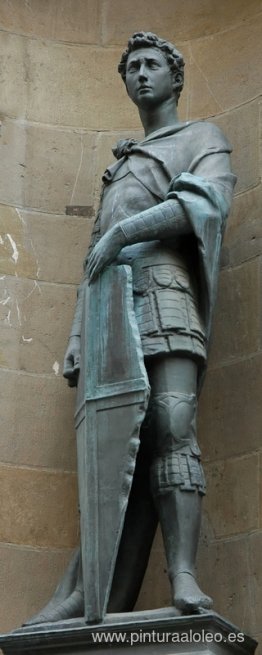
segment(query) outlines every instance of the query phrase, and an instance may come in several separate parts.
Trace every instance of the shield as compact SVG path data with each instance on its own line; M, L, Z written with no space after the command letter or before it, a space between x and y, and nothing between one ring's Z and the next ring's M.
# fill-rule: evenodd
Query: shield
M133 308L132 272L130 267L110 265L91 286L86 285L81 340L81 364L77 394L77 403L75 419L77 438L78 468L82 558L85 604L85 618L87 622L102 621L106 611L114 570L139 444L140 427L145 415L149 393L149 385L144 363L140 339Z

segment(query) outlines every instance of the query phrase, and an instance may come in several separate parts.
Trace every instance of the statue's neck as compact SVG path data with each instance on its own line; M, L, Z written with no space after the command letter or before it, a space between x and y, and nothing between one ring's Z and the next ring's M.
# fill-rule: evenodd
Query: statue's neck
M178 118L177 107L175 102L173 98L163 103L159 106L148 109L139 109L140 118L145 132L145 137L152 133L162 128L171 126L178 122Z

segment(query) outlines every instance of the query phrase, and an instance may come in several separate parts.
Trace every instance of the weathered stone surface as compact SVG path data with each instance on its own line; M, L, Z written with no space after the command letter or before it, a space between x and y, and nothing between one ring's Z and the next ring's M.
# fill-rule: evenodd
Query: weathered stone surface
M248 545L248 539L246 535L242 537L229 540L222 540L216 543L205 543L202 541L199 551L198 562L198 576L201 586L214 600L214 610L226 617L242 630L252 633L250 605L251 599L248 592L249 584Z
M0 378L1 445L1 462L17 465L41 467L71 471L76 469L76 449L74 425L73 419L75 402L75 395L74 390L68 388L65 380L55 374L42 376L10 371L1 369Z
M63 129L59 130L46 126L30 125L26 122L3 120L1 131L0 197L1 202L22 207L33 208L43 211L57 213L64 213L66 205L88 205L92 216L93 199L95 135Z
M90 239L93 222L90 218L71 216L54 215L25 211L4 205L0 205L0 233L2 241L0 239L0 275L6 274L37 279L48 282L78 284L82 275L82 262L86 253Z
M42 123L85 128L89 130L103 130L140 129L140 124L138 113L134 105L128 100L124 84L117 70L122 48L100 48L92 46L77 46L41 41L4 33L0 34L0 48L12 52L12 58L8 59L2 73L4 90L1 105L1 114ZM187 86L180 102L180 117L186 116L187 98ZM21 90L18 102L13 78L21 78ZM67 156L71 149L67 147ZM188 49L184 48L185 57ZM52 65L55 60L56 66Z
M234 197L233 203L225 235L225 240L226 246L234 237L236 232L236 228L239 228L243 224L247 224L261 217L262 197L262 186L260 183L259 185L245 192L238 194Z
M237 268L221 271L220 275L218 296L213 329L212 344L209 363L211 368L238 357L254 353L259 349L260 337L260 319L259 312L261 292L260 260L256 259Z
M262 185L258 186L235 197L226 232L223 249L222 265L229 265L234 266L242 263L260 255L262 250L262 233L261 229L262 197Z
M5 632L17 628L27 619L31 616L47 602L65 568L71 554L71 550L48 550L44 548L38 549L27 547L0 544L0 581L2 598L1 609L1 618L0 631Z
M261 531L213 543L203 532L200 547L198 561L199 579L203 587L214 599L214 609L236 624L240 630L246 630L257 640L261 629L261 597L262 583L261 556L262 534Z
M26 40L9 34L4 32L0 32L0 46L1 68L0 72L1 92L1 97L0 120L2 120L3 115L12 116L16 116L23 120L25 115L27 99L26 64Z
M2 0L0 8L0 25L2 29L12 32L55 40L84 43L98 43L100 30L98 21L99 9L99 0L80 0L76 3L72 0L59 0L59 3L54 3L53 0L45 0L44 4L41 0L12 0L11 4L9 0Z
M238 178L235 190L236 194L242 192L253 186L257 185L260 181L259 152L259 102L256 100L240 107L221 116L216 117L215 122L227 136L233 148L232 159L232 169Z
M133 127L139 124L134 111L125 99L125 92L117 76L112 76L112 72L116 67L121 49L109 49L105 58L105 50L87 46L82 48L63 45L49 44L48 49L45 43L2 33L3 49L5 53L12 52L12 60L6 56L6 65L3 69L5 90L2 100L2 111L12 116L24 116L28 106L27 116L41 121L95 127L109 128L129 125L128 117ZM207 116L214 112L221 111L247 101L260 93L260 63L256 53L256 44L259 40L260 28L258 16L232 29L203 40L194 43L191 57L192 71L188 76L190 80L190 105L186 113L191 116ZM107 97L111 108L110 112L104 112L103 103L97 102L103 87L103 97ZM19 94L12 86L14 77L23 85ZM224 72L230 62L230 73L225 80ZM59 102L50 103L50 96L58 98ZM101 124L102 112L106 123ZM55 57L56 67L51 66ZM232 78L240 83L231 83ZM211 105L206 104L209 96ZM65 82L70 78L70 86ZM203 79L200 84L199 74ZM247 77L249 84L244 84ZM221 17L223 12L220 6ZM231 97L232 93L238 96ZM245 97L239 97L244 93Z
M257 51L259 47L262 21L262 16L261 12L250 19L238 24L233 28L203 39L195 40L192 44L192 59L206 82L207 89L220 108L220 112L233 108L261 94L261 58ZM190 86L190 115L194 117L199 116L204 117L210 115L203 93L199 93L199 81L193 77ZM223 2L223 11L226 6Z
M258 632L260 633L252 633L252 637L258 642L258 645L256 649L256 655L261 655L262 651L262 632Z
M186 84L189 88L188 93L186 120L194 120L200 118L212 116L220 113L222 109L218 98L215 97L210 83L199 66L192 54L192 46L190 49L190 54L189 58L185 60L186 62L185 76ZM182 44L181 49L183 53L184 48Z
M260 466L259 475L260 477L259 481L260 499L260 527L262 527L262 454L260 450Z
M1 338L0 363L3 367L39 373L49 373L60 374L69 333L76 299L76 289L72 286L51 284L8 276L4 276L0 281L1 295L0 314Z
M1 511L0 526L1 542L55 548L71 548L76 546L78 537L77 486L76 476L74 473L8 466L0 466L1 495L5 500Z
M205 471L207 476L208 492L205 502L205 509L215 537L219 538L247 532L259 528L259 456L256 454L240 458L230 459L212 463L205 464Z
M261 618L262 596L262 574L261 559L262 537L262 533L260 530L259 532L252 534L247 537L248 541L248 563L249 571L248 584L251 610L250 615L250 622L252 633L253 634L261 631Z
M15 274L36 278L38 274L37 258L34 249L34 245L26 226L25 220L19 210L5 205L0 205L0 273L12 275Z
M261 448L261 435L262 413L261 397L262 375L262 358L259 354L245 360L213 370L208 372L200 400L199 417L199 437L204 457L213 460L248 453Z
M257 13L261 10L261 2L257 0L251 0L248 5L242 0L233 0L229 3L224 1L210 5L209 0L183 0L182 4L175 0L166 0L161 5L161 12L157 3L147 0L142 3L137 0L126 6L121 0L111 0L110 4L105 2L103 8L103 35L105 44L116 44L125 42L132 32L144 29L158 33L164 38L172 40L189 40L216 33L229 28Z
M231 266L236 266L261 255L262 247L262 225L261 216L255 220L250 219L244 224L235 229L234 234L231 239L231 243L229 239L226 241L229 245L227 246L228 262Z
M28 51L30 78L28 91L29 97L26 116L29 120L40 121L54 124L80 126L89 129L103 130L108 129L120 129L127 126L136 127L140 124L136 110L128 100L126 96L125 87L117 71L117 67L121 52L119 48L106 49L89 46L71 46L59 44L47 44L31 39L28 43ZM57 100L50 103L50 97Z

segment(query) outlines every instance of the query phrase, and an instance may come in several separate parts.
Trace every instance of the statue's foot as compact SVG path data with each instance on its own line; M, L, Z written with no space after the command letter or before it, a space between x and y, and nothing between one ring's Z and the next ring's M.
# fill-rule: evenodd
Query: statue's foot
M208 609L212 607L213 603L212 599L201 591L195 579L194 575L189 572L184 571L176 574L174 578L175 591L174 596L174 606L184 612L195 611L201 608Z
M84 616L84 598L82 590L76 590L65 600L58 603L51 602L38 614L34 616L23 625L27 626L44 623L50 623Z

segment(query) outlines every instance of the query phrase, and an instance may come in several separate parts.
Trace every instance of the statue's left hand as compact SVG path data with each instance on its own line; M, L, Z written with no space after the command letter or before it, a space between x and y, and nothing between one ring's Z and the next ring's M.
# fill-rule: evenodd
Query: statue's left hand
M90 282L94 281L97 276L101 273L101 271L115 259L119 253L121 249L125 244L125 239L122 231L117 225L112 228L104 235L101 238L92 251L88 259L87 269Z
M80 368L80 336L72 335L69 339L68 347L67 348L64 359L64 364L63 375L68 381L68 385L71 387L77 386L77 384Z

